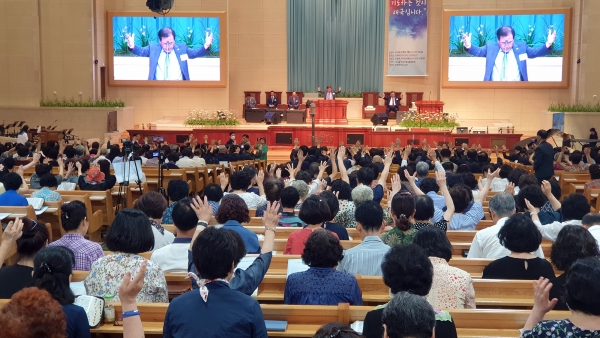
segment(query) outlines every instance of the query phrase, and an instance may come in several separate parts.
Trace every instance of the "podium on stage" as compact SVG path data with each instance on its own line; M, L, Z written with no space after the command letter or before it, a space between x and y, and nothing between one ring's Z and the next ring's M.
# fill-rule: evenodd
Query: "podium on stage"
M428 113L432 113L443 112L444 101L416 101L415 103L418 109L418 113L421 114L428 112Z
M319 100L315 102L316 106L316 111L315 122L318 124L341 124L348 125L347 114L347 109L348 101L340 100Z

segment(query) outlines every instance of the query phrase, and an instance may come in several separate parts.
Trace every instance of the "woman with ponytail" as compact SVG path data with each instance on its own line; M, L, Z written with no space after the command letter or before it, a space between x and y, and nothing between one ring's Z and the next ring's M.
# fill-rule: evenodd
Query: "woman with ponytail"
M85 239L84 237L88 230L89 224L86 216L87 212L84 202L79 201L74 201L61 205L61 216L62 226L66 233L62 238L54 242L50 243L50 247L61 246L68 248L74 255L75 259L74 270L89 271L92 264L98 259L104 256L103 250L99 244Z
M70 287L70 279L75 261L74 254L67 248L59 246L45 248L39 251L34 257L33 276L33 280L31 285L47 291L54 299L60 303L65 314L67 324L66 337L71 338L86 338L91 337L87 316L83 308L74 304L75 297Z
M410 220L414 215L416 211L415 206L415 199L407 190L406 193L401 192L394 195L391 204L390 212L395 223L395 227L381 236L384 243L390 246L411 244L418 231L411 224Z

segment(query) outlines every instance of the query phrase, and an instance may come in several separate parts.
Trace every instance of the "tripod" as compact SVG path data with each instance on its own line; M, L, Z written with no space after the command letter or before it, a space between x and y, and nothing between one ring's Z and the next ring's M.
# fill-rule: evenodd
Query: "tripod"
M158 178L158 192L161 194L168 200L165 190L163 186L164 178L165 160L165 156L163 151L160 151L159 156ZM166 170L169 170L168 166Z

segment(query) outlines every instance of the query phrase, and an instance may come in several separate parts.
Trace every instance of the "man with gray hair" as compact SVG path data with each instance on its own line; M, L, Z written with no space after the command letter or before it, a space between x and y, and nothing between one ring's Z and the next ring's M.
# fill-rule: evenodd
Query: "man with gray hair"
M423 179L427 177L429 172L429 165L425 162L421 161L416 164L416 168L417 178L415 182L418 188L421 184Z
M335 218L336 223L346 228L355 228L356 226L355 211L358 206L363 203L368 201L372 201L374 194L373 190L369 186L363 185L358 185L352 190L351 194L353 203L347 208L337 214Z
M431 306L424 297L419 296L406 292L398 292L392 299L385 308L382 315L382 322L384 329L384 338L434 338L434 330L436 323L435 312Z
M490 227L484 229L477 232L470 247L467 258L478 258L498 259L510 255L510 251L500 244L498 237L498 233L510 216L515 213L515 201L513 195L505 193L498 193L489 201L489 206L491 217L496 224ZM534 252L531 253L543 260L544 256L541 246Z

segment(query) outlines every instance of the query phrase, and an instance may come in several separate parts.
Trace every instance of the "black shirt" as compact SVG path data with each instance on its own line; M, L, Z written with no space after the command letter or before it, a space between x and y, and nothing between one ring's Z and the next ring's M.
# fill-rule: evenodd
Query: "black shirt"
M483 271L482 278L485 279L500 279L523 280L538 280L541 276L550 279L556 278L555 277L554 271L551 265L547 260L539 258L522 259L506 256L506 257L498 259L490 263Z
M550 281L553 285L551 291L550 289L549 298L551 300L557 297L558 302L552 310L569 310L566 304L565 295L565 290L564 286L566 283L566 272L556 278L551 278Z
M347 232L346 228L335 223L329 222L325 222L321 227L326 229L338 235L339 240L349 240L348 232Z
M33 268L21 265L15 265L9 266L0 269L0 299L10 299L13 295L13 294L30 285L32 281L32 276Z
M382 322L383 307L372 311L368 312L365 318L363 328L363 336L366 338L382 338L384 332ZM436 317L435 336L437 338L457 338L457 334L455 325L452 319L449 321L439 320Z

